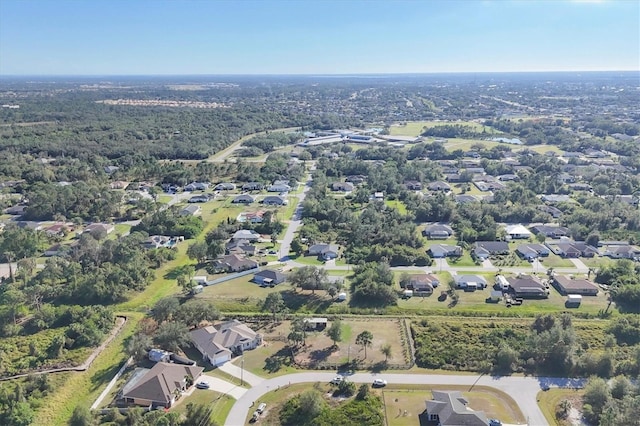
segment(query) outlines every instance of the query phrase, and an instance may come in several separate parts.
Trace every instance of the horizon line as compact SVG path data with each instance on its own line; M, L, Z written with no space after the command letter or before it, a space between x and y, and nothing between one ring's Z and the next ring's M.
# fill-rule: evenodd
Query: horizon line
M276 76L306 76L310 77L335 76L373 76L412 75L432 75L455 74L461 75L478 74L517 74L568 73L611 73L615 72L628 73L640 73L640 68L638 69L617 69L595 70L530 70L508 71L445 71L423 72L366 72L360 73L356 72L344 73L221 73L217 74L213 73L200 73L182 74L178 73L154 74L135 73L129 74L124 73L102 74L33 74L4 74L0 73L0 78L33 77L193 77L222 76L226 77L233 76L243 77Z

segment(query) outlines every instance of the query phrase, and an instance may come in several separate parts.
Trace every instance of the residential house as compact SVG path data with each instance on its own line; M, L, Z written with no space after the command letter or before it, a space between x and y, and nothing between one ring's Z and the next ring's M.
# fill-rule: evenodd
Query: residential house
M248 194L243 194L236 196L232 201L232 203L239 204L250 204L254 202L254 197Z
M516 249L516 253L524 259L528 261L532 261L540 257L546 257L550 255L550 251L545 245L539 244L520 244Z
M501 190L507 187L503 184L499 182L483 181L476 181L474 180L473 182L476 187L481 191L485 192L490 191L494 191Z
M426 413L428 420L439 426L485 426L489 425L489 421L483 411L474 411L467 407L468 403L460 391L438 391L432 390L433 400L426 401Z
M577 178L573 175L566 172L564 172L559 174L557 178L557 182L561 184L568 184L575 183Z
M572 199L569 195L557 194L551 194L547 195L543 195L541 196L541 200L548 203L557 203L568 202Z
M226 191L235 190L236 186L235 184L228 182L222 182L215 185L214 190L222 191Z
M459 288L471 291L477 290L481 290L487 287L487 282L485 278L481 276L477 275L459 275L455 277L456 287Z
M451 187L448 183L441 181L436 181L428 184L427 187L430 191L439 191L446 192L451 191Z
M188 206L187 206L180 210L179 214L183 216L193 216L197 215L201 213L201 207L197 205L193 204Z
M333 191L337 191L350 192L354 190L354 184L350 182L334 182L332 185L332 189Z
M474 248L472 254L477 258L481 260L486 260L491 256L500 255L504 255L509 254L509 246L507 242L497 241L479 241L474 244Z
M110 174L111 174L119 170L119 168L118 166L108 165L110 166L105 166L104 169L105 173Z
M159 407L170 408L175 402L188 388L188 383L195 383L202 373L204 369L202 367L162 362L158 362L150 369L137 369L133 374L132 378L126 383L121 392L121 398L125 403L147 407L155 408Z
M473 203L479 201L479 199L472 195L463 194L459 195L456 195L454 198L456 202L460 204L464 204Z
M462 181L462 178L460 174L456 173L445 173L444 176L445 176L445 180L450 183L458 183Z
M333 244L329 244L319 243L320 244L315 244L309 247L308 251L308 255L314 255L319 257L326 261L337 258L339 254L339 247Z
M267 187L267 191L270 192L274 192L283 193L288 192L292 189L291 188L288 184L280 183L282 184L273 184Z
M447 239L453 236L454 232L452 228L448 225L444 224L439 224L435 223L433 224L427 225L423 231L423 235L429 239Z
M384 192L378 191L380 192L374 192L373 196L372 194L372 199L376 201L380 201L380 202L384 201Z
M204 360L208 361L212 365L217 366L231 360L233 354L240 354L245 351L254 349L262 345L262 335L257 333L244 324L237 320L233 320L214 326L209 326L193 330L189 333L194 346L202 355Z
M244 212L240 214L237 218L237 221L241 222L256 223L261 223L265 220L264 215L265 217L265 211L263 210L258 210L260 211L252 212Z
M258 241L261 237L260 234L255 231L242 229L237 231L232 235L231 240L246 240L250 242Z
M410 274L408 279L404 284L404 288L408 290L412 290L413 294L417 296L428 296L432 294L434 290L440 283L439 279L435 275L431 274Z
M602 255L615 259L629 259L634 260L640 258L640 250L628 244L622 245L607 245Z
M26 205L15 205L4 210L5 213L10 215L17 216L24 214L27 207Z
M418 181L412 180L410 181L408 181L404 182L405 187L409 190L422 190L422 183Z
M345 178L345 182L349 182L355 185L361 184L362 183L366 181L367 177L363 175L350 175Z
M68 247L65 246L59 243L57 243L52 245L44 251L44 255L45 257L49 257L60 256Z
M459 257L463 255L463 251L462 247L455 245L435 244L430 247L428 251L431 257L434 258Z
M257 250L256 246L252 245L249 240L240 239L238 240L232 240L225 244L225 252L228 254L254 255L256 254Z
M202 195L197 195L190 198L189 197L188 203L204 203L209 201L210 199L210 197L209 196L205 194L200 194Z
M173 248L177 243L177 238L168 236L160 235L153 235L141 243L142 246L147 249L155 249L163 247L168 248Z
M253 281L261 285L266 286L270 286L280 284L286 280L286 275L278 271L270 270L271 269L266 269L254 274Z
M498 181L509 182L514 182L519 181L519 176L515 174L506 174L497 176Z
M508 238L513 239L527 239L531 237L531 232L523 226L519 224L514 225L509 225L505 227L506 234Z
M549 238L558 239L569 235L569 230L567 227L547 225L537 225L530 228L533 233L537 235L541 234Z
M568 240L563 240L559 241L554 241L545 243L548 248L555 254L565 258L571 258L586 257L591 258L598 254L598 250L584 242L579 242Z
M219 258L215 260L214 264L214 268L220 270L228 272L239 272L247 270L254 269L258 267L258 262L251 259L248 259L240 255L236 254L230 254Z
M73 224L69 225L65 223L56 223L44 229L45 233L50 236L64 236L65 233L69 231L73 230Z
M555 207L551 206L544 205L540 205L539 207L538 205L538 209L550 215L554 218L556 219L561 217L563 213L563 212Z
M568 185L571 190L576 191L584 191L588 192L592 191L592 189L591 185L584 183L576 183Z
M598 287L591 282L585 279L577 279L559 275L555 275L553 279L553 285L562 295L575 294L592 296L596 296L598 293Z
M209 188L209 184L205 182L193 182L188 184L184 186L184 191L194 191L199 190L203 191Z
M263 205L268 205L283 206L288 204L288 200L281 196L266 196L262 201Z
M83 233L87 232L93 235L107 235L113 232L115 229L114 225L110 224L100 223L92 223L84 228Z
M242 190L245 191L258 191L263 189L264 187L263 183L257 182L249 182L244 184L243 183Z
M539 279L534 276L521 275L517 277L511 277L507 278L509 285L509 290L515 297L528 298L548 298L549 294L548 290L544 284Z

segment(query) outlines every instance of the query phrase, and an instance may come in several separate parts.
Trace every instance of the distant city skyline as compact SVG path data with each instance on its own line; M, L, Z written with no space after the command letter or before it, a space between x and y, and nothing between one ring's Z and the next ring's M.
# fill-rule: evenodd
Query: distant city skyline
M536 1L514 0L418 1L151 1L1 0L0 5L0 75L120 75L347 74L527 72L547 71L640 71L640 0L574 0Z

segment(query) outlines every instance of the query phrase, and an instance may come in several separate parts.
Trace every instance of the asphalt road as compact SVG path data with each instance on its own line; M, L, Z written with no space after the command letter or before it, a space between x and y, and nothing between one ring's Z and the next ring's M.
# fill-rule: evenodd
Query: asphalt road
M358 383L372 383L375 378L386 379L389 384L436 385L456 385L467 386L471 389L475 385L489 386L500 390L511 396L516 402L527 420L527 424L533 426L543 426L548 424L537 403L537 395L544 386L555 387L580 387L584 386L584 380L578 379L535 377L498 377L482 375L438 375L416 374L380 373L356 373L349 376L348 380ZM266 380L251 388L236 401L227 418L225 426L239 426L246 425L245 421L250 411L260 403L260 398L265 394L290 384L322 382L328 382L337 374L324 372L309 372L286 375Z
M309 189L310 191L312 178L309 173L307 179L304 184L305 186L302 192L298 197L298 204L297 204L290 222L288 225L284 238L282 239L278 256L281 261L286 261L290 250L291 243L297 231L302 225L302 204Z

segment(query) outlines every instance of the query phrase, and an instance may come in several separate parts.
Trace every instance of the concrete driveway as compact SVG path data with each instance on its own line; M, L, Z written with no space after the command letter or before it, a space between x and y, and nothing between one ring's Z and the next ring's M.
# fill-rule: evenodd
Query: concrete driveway
M211 388L201 390L197 389L193 392L202 391L215 391L220 393L227 394L231 396L237 400L243 396L247 391L248 389L242 387L237 385L215 377L209 376L203 373L196 382L205 382L209 384Z

